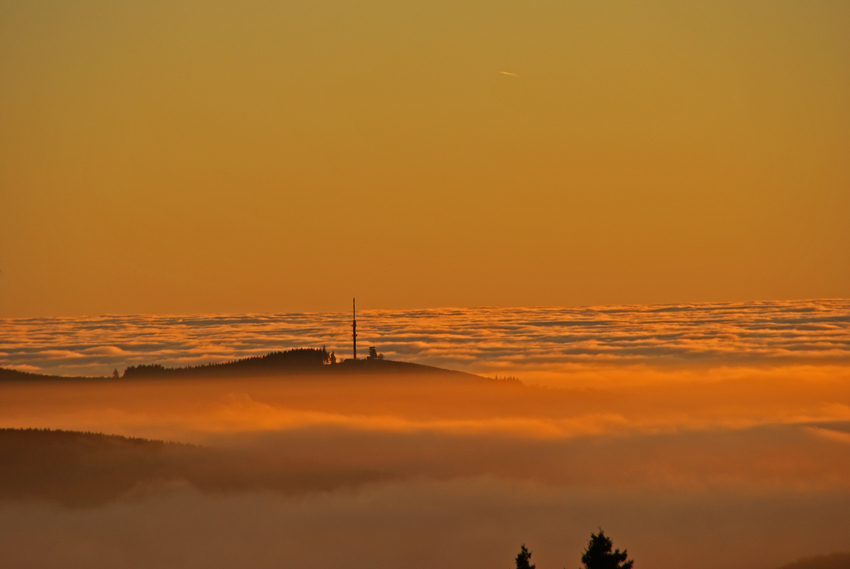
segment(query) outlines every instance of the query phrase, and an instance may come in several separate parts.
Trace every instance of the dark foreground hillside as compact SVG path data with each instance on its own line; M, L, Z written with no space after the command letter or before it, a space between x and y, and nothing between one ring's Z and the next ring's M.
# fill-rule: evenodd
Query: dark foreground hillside
M143 493L148 486L172 483L186 483L204 492L229 492L245 490L272 490L284 493L297 493L332 490L337 488L355 486L388 477L379 473L362 470L347 470L265 454L215 449L191 445L102 434L54 430L24 429L0 429L0 500L44 500L71 506L95 506L134 493Z
M819 555L800 559L792 563L783 566L781 569L850 569L850 552L837 552L827 555Z

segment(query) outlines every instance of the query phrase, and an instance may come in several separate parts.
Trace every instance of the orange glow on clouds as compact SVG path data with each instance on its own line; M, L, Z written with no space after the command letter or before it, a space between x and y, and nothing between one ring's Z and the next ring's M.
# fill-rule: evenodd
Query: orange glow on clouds
M213 381L0 381L0 427L75 429L201 443L218 457L253 457L254 477L204 486L188 479L141 481L128 493L94 492L107 501L77 509L9 494L0 503L0 547L9 566L160 567L493 567L509 565L519 543L529 543L539 567L576 567L588 533L601 525L644 567L771 569L800 557L846 549L850 514L850 241L850 2L653 1L641 3L453 0L357 0L125 3L79 0L72 3L8 2L0 11L0 367L47 374L104 376L137 364L197 365L311 345L349 357L348 298L358 295L360 342L396 359L521 380L467 384L393 378L340 381L259 378ZM287 485L278 479L294 463L333 485Z
M532 382L551 382L559 377L569 385L600 385L621 378L635 383L646 368L676 370L802 365L832 365L850 363L850 302L842 299L780 302L678 304L635 306L482 308L391 311L371 310L359 312L358 336L362 346L375 346L388 357L494 376L517 375ZM110 375L113 369L146 363L180 366L226 361L296 347L325 346L341 357L350 357L350 312L225 315L139 316L7 319L0 321L0 366L61 375Z

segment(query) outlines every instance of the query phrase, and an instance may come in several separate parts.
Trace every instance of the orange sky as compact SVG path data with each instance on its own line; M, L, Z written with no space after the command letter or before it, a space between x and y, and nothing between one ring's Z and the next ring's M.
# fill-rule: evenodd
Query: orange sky
M850 297L850 5L845 2L714 2L696 6L680 3L407 1L313 2L13 3L0 8L0 316L320 310L341 310L355 293L364 307L396 308L451 305L559 305L833 297Z

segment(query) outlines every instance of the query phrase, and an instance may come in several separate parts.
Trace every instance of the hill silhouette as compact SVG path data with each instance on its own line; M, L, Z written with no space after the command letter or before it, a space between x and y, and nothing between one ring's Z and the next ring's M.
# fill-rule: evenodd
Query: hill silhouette
M322 376L393 375L423 376L470 381L489 381L488 378L469 373L408 362L374 358L344 360L338 363L331 363L326 349L297 348L289 350L272 352L262 356L256 356L225 362L183 367L166 367L160 364L143 364L126 367L121 379L152 379L156 378L171 379L252 377L318 375ZM0 380L34 380L53 379L57 380L80 379L113 379L88 377L53 376L0 368Z
M779 569L850 569L850 552L835 552L827 555L820 555L803 558L783 566Z
M50 380L85 379L107 379L103 376L57 376L46 374L41 374L13 369L0 367L0 381L27 381Z
M323 349L296 348L291 350L272 352L265 355L246 358L227 362L213 363L198 366L176 367L165 367L158 364L131 366L125 369L122 377L131 379L143 377L167 377L172 378L198 376L209 376L262 375L270 373L315 372L321 371L327 364L328 360L327 352Z
M134 493L144 493L146 487L171 483L188 484L204 492L232 492L248 490L271 490L288 494L333 490L388 478L388 474L365 470L341 468L267 453L219 449L179 443L86 432L40 429L0 429L0 501L40 500L76 507L98 506Z

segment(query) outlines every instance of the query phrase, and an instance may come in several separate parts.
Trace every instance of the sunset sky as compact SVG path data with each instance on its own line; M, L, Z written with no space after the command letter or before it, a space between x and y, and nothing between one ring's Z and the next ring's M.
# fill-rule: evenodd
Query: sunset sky
M70 2L3 2L0 12L0 317L345 310L355 293L364 308L619 304L849 297L850 288L850 2L618 2L506 1L112 2Z
M149 567L508 568L525 542L541 569L578 567L589 533L603 527L642 569L790 569L793 560L831 553L847 561L850 520L850 5L849 1L288 0L0 1L0 549L11 566ZM314 352L316 367L295 367L285 354L230 366L203 367L298 348L328 349L341 364ZM357 354L351 338L351 297L357 296ZM796 569L826 569L827 557ZM149 365L198 369L170 372Z

